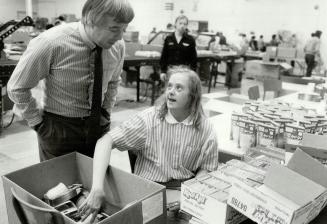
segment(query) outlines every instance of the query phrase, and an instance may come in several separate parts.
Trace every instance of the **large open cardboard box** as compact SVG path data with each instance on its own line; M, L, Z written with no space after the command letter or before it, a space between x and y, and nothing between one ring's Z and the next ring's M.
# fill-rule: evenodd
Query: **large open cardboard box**
M235 180L229 193L229 197L227 203L234 208L254 221L260 224L272 223L293 224L304 224L314 219L325 206L327 198L327 168L301 150L299 148L294 154L286 167L278 165L272 166L268 171L264 181L264 184L257 188L253 188L241 182Z
M181 190L181 210L182 210L203 221L208 224L237 224L247 219L246 217L227 204L225 199L223 199L224 195L227 199L228 190L219 190L222 185L229 184L226 180L222 173L220 178L220 174L216 172L212 172L213 174L207 174L200 177L202 179L192 179L182 183ZM210 183L207 185L202 182ZM221 180L223 181L217 181L217 179ZM198 188L200 184L202 187ZM207 188L204 190L200 188ZM217 195L220 193L220 196Z
M3 181L9 224L20 224L12 203L12 199L11 188L13 188L22 199L34 205L46 208L51 207L41 200L45 192L56 185L61 182L68 186L77 183L83 184L83 187L90 190L92 182L92 173L93 159L77 153L73 153L59 157L13 172L3 176ZM114 224L132 223L139 224L148 223L153 224L155 223L166 224L166 198L165 187L137 176L110 166L107 171L105 182L105 199L113 208L117 208L118 211L99 223ZM65 223L73 224L73 221L65 216Z

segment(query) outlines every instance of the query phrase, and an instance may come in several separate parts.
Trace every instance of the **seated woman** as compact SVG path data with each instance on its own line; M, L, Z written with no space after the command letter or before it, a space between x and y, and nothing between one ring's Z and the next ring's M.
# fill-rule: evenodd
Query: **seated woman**
M168 73L169 79L163 103L155 107L148 108L115 128L99 139L96 145L94 157L93 178L92 188L88 197L85 202L81 207L81 212L87 216L92 213L93 215L97 213L100 208L104 195L103 184L107 167L109 163L111 150L113 146L120 150L133 150L137 153L137 158L135 166L135 174L147 179L160 183L166 183L175 180L186 180L205 173L216 170L218 166L218 152L216 136L211 123L204 116L201 104L201 83L197 74L188 68L182 67L174 67Z

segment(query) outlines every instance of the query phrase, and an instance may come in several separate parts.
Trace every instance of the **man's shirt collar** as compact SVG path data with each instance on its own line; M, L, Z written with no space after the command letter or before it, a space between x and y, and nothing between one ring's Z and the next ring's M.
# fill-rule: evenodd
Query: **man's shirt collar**
M82 39L86 45L90 47L91 49L95 49L96 46L95 43L90 40L86 33L84 23L83 25L80 21L78 27L78 28Z

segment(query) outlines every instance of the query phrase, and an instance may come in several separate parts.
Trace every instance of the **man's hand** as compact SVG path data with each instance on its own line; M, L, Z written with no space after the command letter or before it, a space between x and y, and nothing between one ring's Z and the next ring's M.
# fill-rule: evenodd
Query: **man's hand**
M81 222L87 219L91 221L88 223L93 223L101 207L103 200L104 202L104 197L105 195L103 189L91 189L91 191L87 198L86 199L82 204L79 209L80 214L81 212L82 218ZM91 219L87 218L91 215Z
M167 81L167 74L165 73L161 73L160 75L160 79L164 82Z

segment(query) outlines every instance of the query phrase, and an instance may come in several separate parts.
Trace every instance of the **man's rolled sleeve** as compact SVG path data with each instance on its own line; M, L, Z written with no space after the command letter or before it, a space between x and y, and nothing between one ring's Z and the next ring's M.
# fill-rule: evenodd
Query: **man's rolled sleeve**
M115 128L109 132L112 137L114 145L114 147L118 148L120 151L131 150L141 150L143 149L145 145L146 135L146 127L145 122L141 116L137 115L132 118L124 122L119 126Z
M119 58L116 60L119 60L118 65L113 73L112 77L108 84L107 91L104 96L103 107L104 108L109 112L107 113L111 113L116 101L116 97L118 92L118 87L120 83L121 79L121 75L123 71L123 66L125 54L125 45L123 41L122 40L120 47Z
M42 118L35 99L32 97L31 90L33 88L38 84L40 80L44 78L49 74L50 66L52 58L52 48L49 41L46 39L41 37L37 37L31 41L26 50L19 61L9 81L7 86L8 94L9 98L15 103L14 110L15 113L20 116L27 120L29 126L34 126L41 122Z

